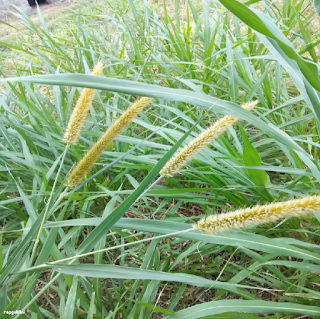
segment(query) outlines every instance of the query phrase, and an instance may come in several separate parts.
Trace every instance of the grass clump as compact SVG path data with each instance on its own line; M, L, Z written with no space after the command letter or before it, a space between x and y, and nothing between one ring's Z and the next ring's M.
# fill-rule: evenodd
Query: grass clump
M319 193L318 81L313 72L318 65L317 39L316 16L300 1L294 1L294 11L286 0L282 5L268 1L254 10L236 1L229 1L217 6L210 1L181 3L176 0L170 12L165 3L159 11L156 4L125 2L99 2L98 6L84 2L79 10L71 11L66 23L61 23L58 28L49 29L40 15L41 27L36 26L22 11L17 14L37 37L36 41L20 38L14 47L8 44L2 54L2 88L0 100L1 217L0 276L0 318L5 318L5 311L26 311L13 317L30 318L200 318L217 315L256 317L263 313L275 318L290 318L301 315L317 318L319 314L319 215L314 208L308 216L271 221L258 227L256 223L239 231L229 227L227 231L208 235L191 228L204 218L208 221L225 216L225 212L271 207L288 203L296 203ZM212 141L212 135L188 160L187 166L168 177L160 172L179 149L195 140L198 132L208 131L213 123L223 117L239 120ZM138 96L154 102L140 108L102 146L91 161L90 172L82 167L80 184L67 191L64 185L74 164L80 162L102 135L128 115L126 109ZM95 97L87 103L77 142L66 147L63 137L81 92L95 89ZM104 62L103 76L89 75L98 61ZM251 112L238 106L253 100L260 102ZM16 66L5 69L13 57Z

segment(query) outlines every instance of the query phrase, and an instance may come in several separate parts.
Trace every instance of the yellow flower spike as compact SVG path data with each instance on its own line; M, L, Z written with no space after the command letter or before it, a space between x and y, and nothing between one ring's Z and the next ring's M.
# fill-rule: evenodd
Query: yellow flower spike
M76 144L82 127L91 103L93 99L96 90L92 89L84 88L81 93L76 105L70 118L66 131L64 135L63 141L68 144ZM100 76L103 70L103 63L100 61L94 68L91 74L93 75Z
M223 133L232 125L239 120L238 118L230 115L225 116L196 137L190 144L185 147L164 166L160 172L160 175L170 177L172 176L183 166L197 153L206 146L214 139ZM242 106L245 109L249 111L253 109L258 103L258 101L252 101L247 103Z
M280 218L284 218L297 216L308 215L308 214L320 211L320 196L310 196L304 198L274 203L262 206L257 205L252 208L241 209L231 212L216 215L212 215L206 218L201 219L198 223L193 225L193 228L210 234L225 231L232 229L238 229L247 226L252 226L275 221Z
M136 102L118 118L93 146L91 148L88 153L84 156L68 177L66 184L67 188L72 188L80 184L82 180L85 175L92 167L96 161L100 156L104 150L113 140L138 114L141 110L151 102L152 98L143 97Z

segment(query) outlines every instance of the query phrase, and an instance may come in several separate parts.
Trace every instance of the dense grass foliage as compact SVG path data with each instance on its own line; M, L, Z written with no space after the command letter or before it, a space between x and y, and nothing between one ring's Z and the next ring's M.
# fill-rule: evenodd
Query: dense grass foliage
M260 226L212 234L192 230L192 225L201 218L223 212L318 194L320 175L319 159L320 85L318 74L318 18L312 6L304 1L263 2L251 1L245 4L232 0L174 3L119 1L101 1L97 4L85 3L60 23L49 29L39 9L40 27L18 8L15 12L28 29L21 36L1 45L0 144L1 222L0 243L0 318L7 318L5 311L23 310L25 314L15 314L12 318L193 318L255 318L267 313L272 318L317 317L320 313L320 213L286 219ZM153 101L109 144L83 182L72 190L64 186L70 171L113 122L140 96L152 97ZM159 172L175 153L225 114L237 116L240 120L200 152L174 176L159 178ZM76 145L65 146L63 136L72 112L83 87L95 89L96 94ZM89 75L99 60L104 63L103 76ZM250 113L238 106L252 100L260 101Z

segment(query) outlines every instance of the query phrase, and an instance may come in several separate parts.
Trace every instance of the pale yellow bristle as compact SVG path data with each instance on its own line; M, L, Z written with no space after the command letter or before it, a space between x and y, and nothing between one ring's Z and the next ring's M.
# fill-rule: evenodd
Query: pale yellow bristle
M84 88L81 93L76 105L70 118L66 131L64 135L63 141L68 144L76 144L80 134L80 132L92 101L96 90L92 89ZM103 67L103 63L100 61L94 68L91 74L93 75L100 76L102 73Z
M230 115L225 116L196 137L190 144L185 147L179 152L170 160L167 163L160 172L160 175L169 177L174 175L182 167L197 153L206 146L214 139L225 132L226 130L238 120L238 118ZM252 101L241 106L245 109L249 111L253 109L257 105L258 101Z
M96 161L100 156L104 150L114 139L138 114L141 110L151 102L152 98L143 97L136 102L118 118L93 146L91 148L88 153L84 156L70 174L67 180L66 185L68 188L72 188L80 184L82 180L85 175L93 166Z
M251 208L242 209L231 212L209 216L209 217L201 219L198 223L193 225L193 228L208 233L213 233L242 228L248 226L252 226L275 221L280 218L284 218L298 216L307 215L311 213L320 211L320 196L310 196L304 198L274 203L262 206L258 205Z

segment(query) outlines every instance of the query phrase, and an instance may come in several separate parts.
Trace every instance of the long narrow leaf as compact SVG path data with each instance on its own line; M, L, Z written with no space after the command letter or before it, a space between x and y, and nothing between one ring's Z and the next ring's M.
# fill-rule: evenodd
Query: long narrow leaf
M320 307L309 306L297 304L289 303L280 303L268 301L256 300L224 300L220 301L216 301L205 303L200 304L189 308L184 310L179 311L164 318L169 319L191 319L202 318L206 316L224 313L228 312L262 313L268 314L277 313L284 313L299 314L315 316L319 315L320 311Z
M291 44L282 34L279 29L274 29L275 24L271 23L266 23L260 18L265 15L261 13L257 14L252 10L245 5L235 0L219 0L223 5L245 23L253 29L266 36L276 41L280 47L289 58L296 61L301 71L306 78L314 88L320 91L320 83L319 78L318 69L315 64L307 61L297 54Z
M134 279L149 280L155 280L168 281L181 282L196 286L209 287L215 289L220 289L232 292L242 296L240 289L238 288L252 288L252 287L244 285L225 283L214 280L211 280L192 275L180 273L171 273L128 267L124 267L112 265L99 265L89 264L65 265L47 264L48 267L52 268L56 271L66 274L89 277L100 278Z

